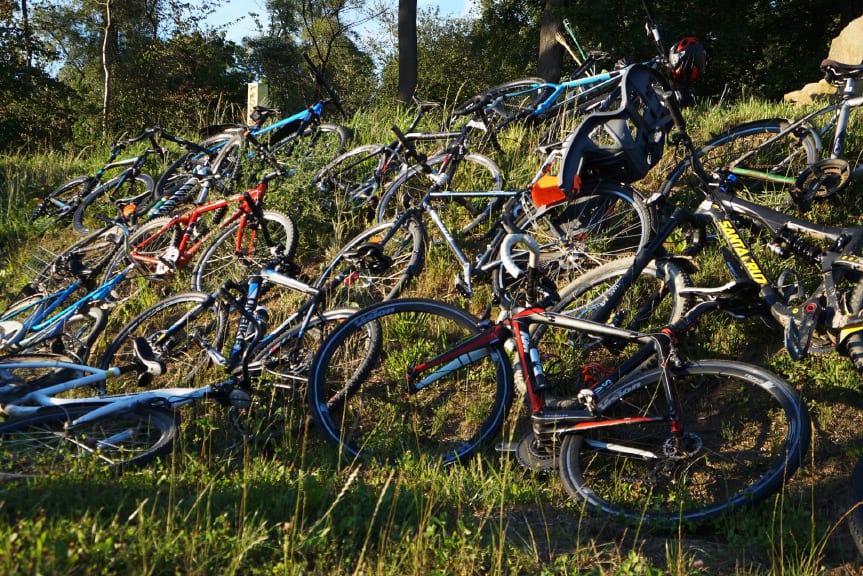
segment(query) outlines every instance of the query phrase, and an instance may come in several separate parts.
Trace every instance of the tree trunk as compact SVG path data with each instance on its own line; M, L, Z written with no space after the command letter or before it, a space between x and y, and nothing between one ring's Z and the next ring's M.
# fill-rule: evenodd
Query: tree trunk
M22 24L22 29L25 40L25 46L26 62L28 70L32 67L32 45L31 41L32 37L32 33L29 18L28 6L26 0L21 0Z
M541 19L539 50L537 75L550 82L558 82L562 74L563 54L565 49L555 40L555 35L561 31L562 14L568 0L546 0Z
M110 94L110 71L108 63L108 48L112 25L110 0L107 0L105 4L105 13L106 15L102 48L102 61L104 77L104 83L101 125L102 123L102 136L103 140L107 137Z
M417 31L416 27L417 11L417 0L399 0L398 27L398 49L399 75L397 99L405 103L410 102L416 89L417 81Z

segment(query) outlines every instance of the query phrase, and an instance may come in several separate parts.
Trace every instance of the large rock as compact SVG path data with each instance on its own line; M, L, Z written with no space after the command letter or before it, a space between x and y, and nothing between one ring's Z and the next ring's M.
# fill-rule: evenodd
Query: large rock
M827 57L841 63L852 64L858 64L863 63L863 15L848 24L833 41ZM837 93L837 89L822 79L818 82L807 84L803 89L785 94L784 101L802 104L808 104L819 98L826 98ZM863 93L863 83L858 83L856 90L857 95Z

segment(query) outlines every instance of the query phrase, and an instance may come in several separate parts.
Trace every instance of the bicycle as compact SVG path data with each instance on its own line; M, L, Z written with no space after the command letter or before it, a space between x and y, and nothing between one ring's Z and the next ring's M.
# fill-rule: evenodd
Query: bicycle
M817 109L796 120L766 119L736 125L704 144L697 152L700 162L708 172L725 170L736 176L735 192L754 202L779 210L795 206L806 212L814 201L828 198L842 191L854 175L847 160L842 158L851 113L863 104L863 97L854 97L855 82L863 76L863 65L849 65L826 59L820 65L827 81L838 88L839 100ZM684 158L671 171L661 188L661 194L668 195L691 183L688 158ZM834 136L826 157L822 140L832 130ZM826 117L819 127L815 121Z
M181 182L176 182L166 189L165 176L161 177L155 186L151 188L153 194L132 198L119 198L100 187L85 196L75 207L72 217L73 226L79 234L88 234L103 227L106 220L118 221L128 227L133 227L142 221L162 215L167 215L188 201L193 191L200 188L203 180L207 175L214 173L212 167L216 161L216 155L203 144L198 144L167 132L158 127L153 129L160 139L178 144L188 151L181 157L187 157L193 154L197 157L193 171ZM209 190L201 190L196 198L198 202L203 202ZM167 151L160 147L162 156L167 158Z
M336 206L347 206L347 211L356 213L367 209L378 213L378 221L382 218L375 204L389 203L393 196L388 190L402 187L406 180L419 177L419 167L410 167L410 160L399 138L386 145L366 144L344 153L323 167L312 180L313 185L322 192L332 196L326 202L332 202ZM444 149L440 149L425 157L425 164L434 171L429 177L441 176L452 166L458 166L459 182L471 182L476 189L500 190L504 184L500 169L495 162L486 156L468 151L464 145L476 124L468 123L457 131L415 132L416 127L427 112L440 107L440 103L415 100L416 114L403 137L410 142L424 142L453 141ZM468 231L488 215L491 209L473 205L462 199L460 204L453 203L450 207L453 211L461 212L467 210L470 216L464 232ZM445 186L450 189L460 189L450 179Z
M723 298L707 298L672 325L657 333L640 333L547 310L555 295L545 293L538 269L540 246L528 235L510 233L501 247L501 257L508 270L524 277L526 307L503 308L496 321L482 321L453 306L434 300L404 299L378 303L361 310L336 329L319 348L309 372L309 406L315 423L349 461L357 458L395 465L410 461L451 464L463 462L501 433L516 387L512 362L523 379L531 429L514 448L531 468L548 470L557 467L567 492L588 509L631 522L665 525L702 522L732 509L757 502L776 492L799 466L811 440L808 413L798 393L782 378L757 366L723 359L688 362L679 357L675 343L702 313L721 306ZM575 394L553 397L557 384L547 377L540 349L530 336L532 327L541 325L549 330L602 336L640 344L640 350L597 379L574 381ZM345 387L344 373L354 373L355 346L368 323L382 328L383 344L372 372L358 384ZM516 242L524 243L531 253L526 274L522 274L511 253ZM512 296L499 299L505 303L521 300Z
M105 196L116 197L119 203L136 203L152 196L155 185L152 177L142 171L149 156L156 153L164 157L165 152L158 144L157 137L164 132L160 127L145 130L134 138L127 140L117 140L112 144L108 160L98 169L94 175L80 176L65 183L40 200L38 205L30 214L30 222L45 218L55 222L73 214L85 199ZM140 154L129 158L117 160L120 154L129 146L147 139L151 145ZM75 231L85 235L88 231L83 224L73 222ZM103 183L106 174L122 168L122 170Z
M119 331L96 364L101 367L128 363L134 355L133 343L140 337L145 338L154 351L155 357L167 366L163 379L155 378L155 386L163 381L188 383L197 378L211 365L221 366L226 373L237 375L247 384L268 375L274 378L273 386L289 395L300 393L305 387L305 369L317 344L333 326L337 325L355 312L354 308L326 308L325 292L284 273L296 270L283 256L239 282L226 281L211 293L191 292L176 294L158 302L140 314ZM279 287L302 296L304 300L275 327L269 326L276 311L262 301L264 296L271 287ZM377 334L370 330L368 344L370 351L378 345ZM126 389L134 383L122 380L116 381L120 389ZM227 341L229 326L234 332L233 341ZM287 294L279 292L279 300L284 300ZM230 345L229 351L223 354L223 347ZM231 318L237 315L239 319L235 324ZM344 280L342 275L333 282Z
M105 370L79 363L61 355L21 355L0 360L0 410L5 418L0 424L0 476L6 479L18 479L39 476L65 474L105 467L118 471L143 465L168 452L177 434L177 419L161 405L168 398L182 396L182 391L163 391L162 396L136 397L134 405L127 396L111 398L91 395L94 388L104 390L105 382L124 373L135 372L143 382L163 369L146 351L146 343L141 341L139 357L128 365ZM123 402L130 409L106 411L106 405Z
M538 77L530 77L506 81L479 94L454 108L451 119L462 116L479 102L485 102L485 124L495 145L494 135L512 124L522 122L549 124L537 140L542 144L550 144L560 140L568 117L576 118L605 107L609 92L616 87L625 65L618 65L611 70L596 72L597 65L611 57L608 53L596 50L585 53L581 48L568 21L564 20L565 29L581 54L581 59L576 56L560 33L555 38L572 56L578 67L568 78L560 82L550 82ZM668 70L667 52L661 38L659 26L654 17L652 3L648 0L641 0L646 16L646 30L657 50L657 55L642 64L658 69ZM682 82L677 82L676 90L683 92L689 90L689 86Z
M647 242L653 225L650 210L642 201L639 192L625 183L640 180L661 157L665 132L672 124L659 94L665 85L661 76L648 67L633 64L622 74L615 107L587 116L562 147L546 147L547 158L527 189L494 191L444 191L448 177L446 173L437 178L393 220L375 225L351 239L325 267L316 285L321 286L343 263L350 263L357 271L346 285L340 287L345 302L362 303L395 297L423 268L426 237L424 220L427 215L460 265L454 284L461 293L473 294L472 277L478 272L499 270L497 252L504 233L501 228L491 229L483 239L488 246L473 262L465 254L451 230L438 213L433 199L465 198L506 199L501 214L514 214L517 226L528 230L542 242L545 263L563 274L574 274L603 261L636 251ZM411 142L402 137L397 127L392 127L409 154L418 157ZM628 121L639 127L634 134L630 131ZM559 164L557 177L551 171Z
M220 175L225 186L231 186L242 179L242 162L255 158L271 165L276 161L285 174L291 175L297 172L312 173L325 163L344 151L350 135L346 127L321 122L325 106L332 104L344 115L340 98L325 80L308 56L303 54L315 82L327 93L328 97L318 101L303 110L274 122L266 124L272 117L281 113L279 109L255 105L251 115L252 125L223 124L208 127L204 132L208 135L202 144L215 157L211 167L213 172ZM165 173L160 180L164 190L170 190L172 183L182 182L189 177L200 155L190 153L178 159Z
M129 250L117 250L106 267L105 276L133 261L143 270L138 279L126 286L131 292L114 295L117 300L126 300L142 281L166 280L195 261L192 273L192 286L198 290L212 285L212 279L217 277L219 285L227 278L244 279L249 270L256 270L278 255L289 259L295 251L297 239L296 228L290 216L279 211L262 209L262 203L272 180L282 175L281 170L262 175L257 186L240 194L194 206L191 210L183 214L155 218L138 227L128 238ZM204 182L202 196L214 177L210 174Z
M103 255L101 262L89 262L96 266L88 269L77 252L70 252L67 256L57 259L51 266L51 274L61 278L55 281L48 281L43 277L32 282L22 292L22 297L8 307L0 316L0 355L18 354L27 351L41 351L46 349L52 352L66 355L81 363L86 362L92 348L108 324L108 312L117 305L112 298L133 273L137 265L133 263L105 275L103 280L96 285L95 278L101 275L107 263L107 258ZM117 227L112 232L125 239L128 231Z
M396 140L387 145L367 144L359 146L345 152L323 166L312 179L312 185L326 195L333 195L332 200L326 200L338 208L343 206L350 210L362 210L365 205L375 199L386 186L390 179L405 169L408 161L403 155L401 143ZM412 100L417 112L406 131L410 136L427 113L441 107L441 103L421 100L414 96Z

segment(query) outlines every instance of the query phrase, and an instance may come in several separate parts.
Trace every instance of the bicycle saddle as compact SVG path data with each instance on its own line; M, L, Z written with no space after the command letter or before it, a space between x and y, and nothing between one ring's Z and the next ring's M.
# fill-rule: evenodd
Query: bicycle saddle
M821 62L820 67L825 76L825 80L832 84L843 81L847 79L858 79L863 77L863 64L854 65L841 63L831 59L825 59Z

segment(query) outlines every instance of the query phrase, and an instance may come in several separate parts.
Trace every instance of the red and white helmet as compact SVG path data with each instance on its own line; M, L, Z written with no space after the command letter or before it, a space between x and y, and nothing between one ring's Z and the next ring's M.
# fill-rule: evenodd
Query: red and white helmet
M694 84L704 73L706 69L707 51L695 36L688 36L681 39L672 46L669 52L669 74L671 78L677 85L688 86Z

